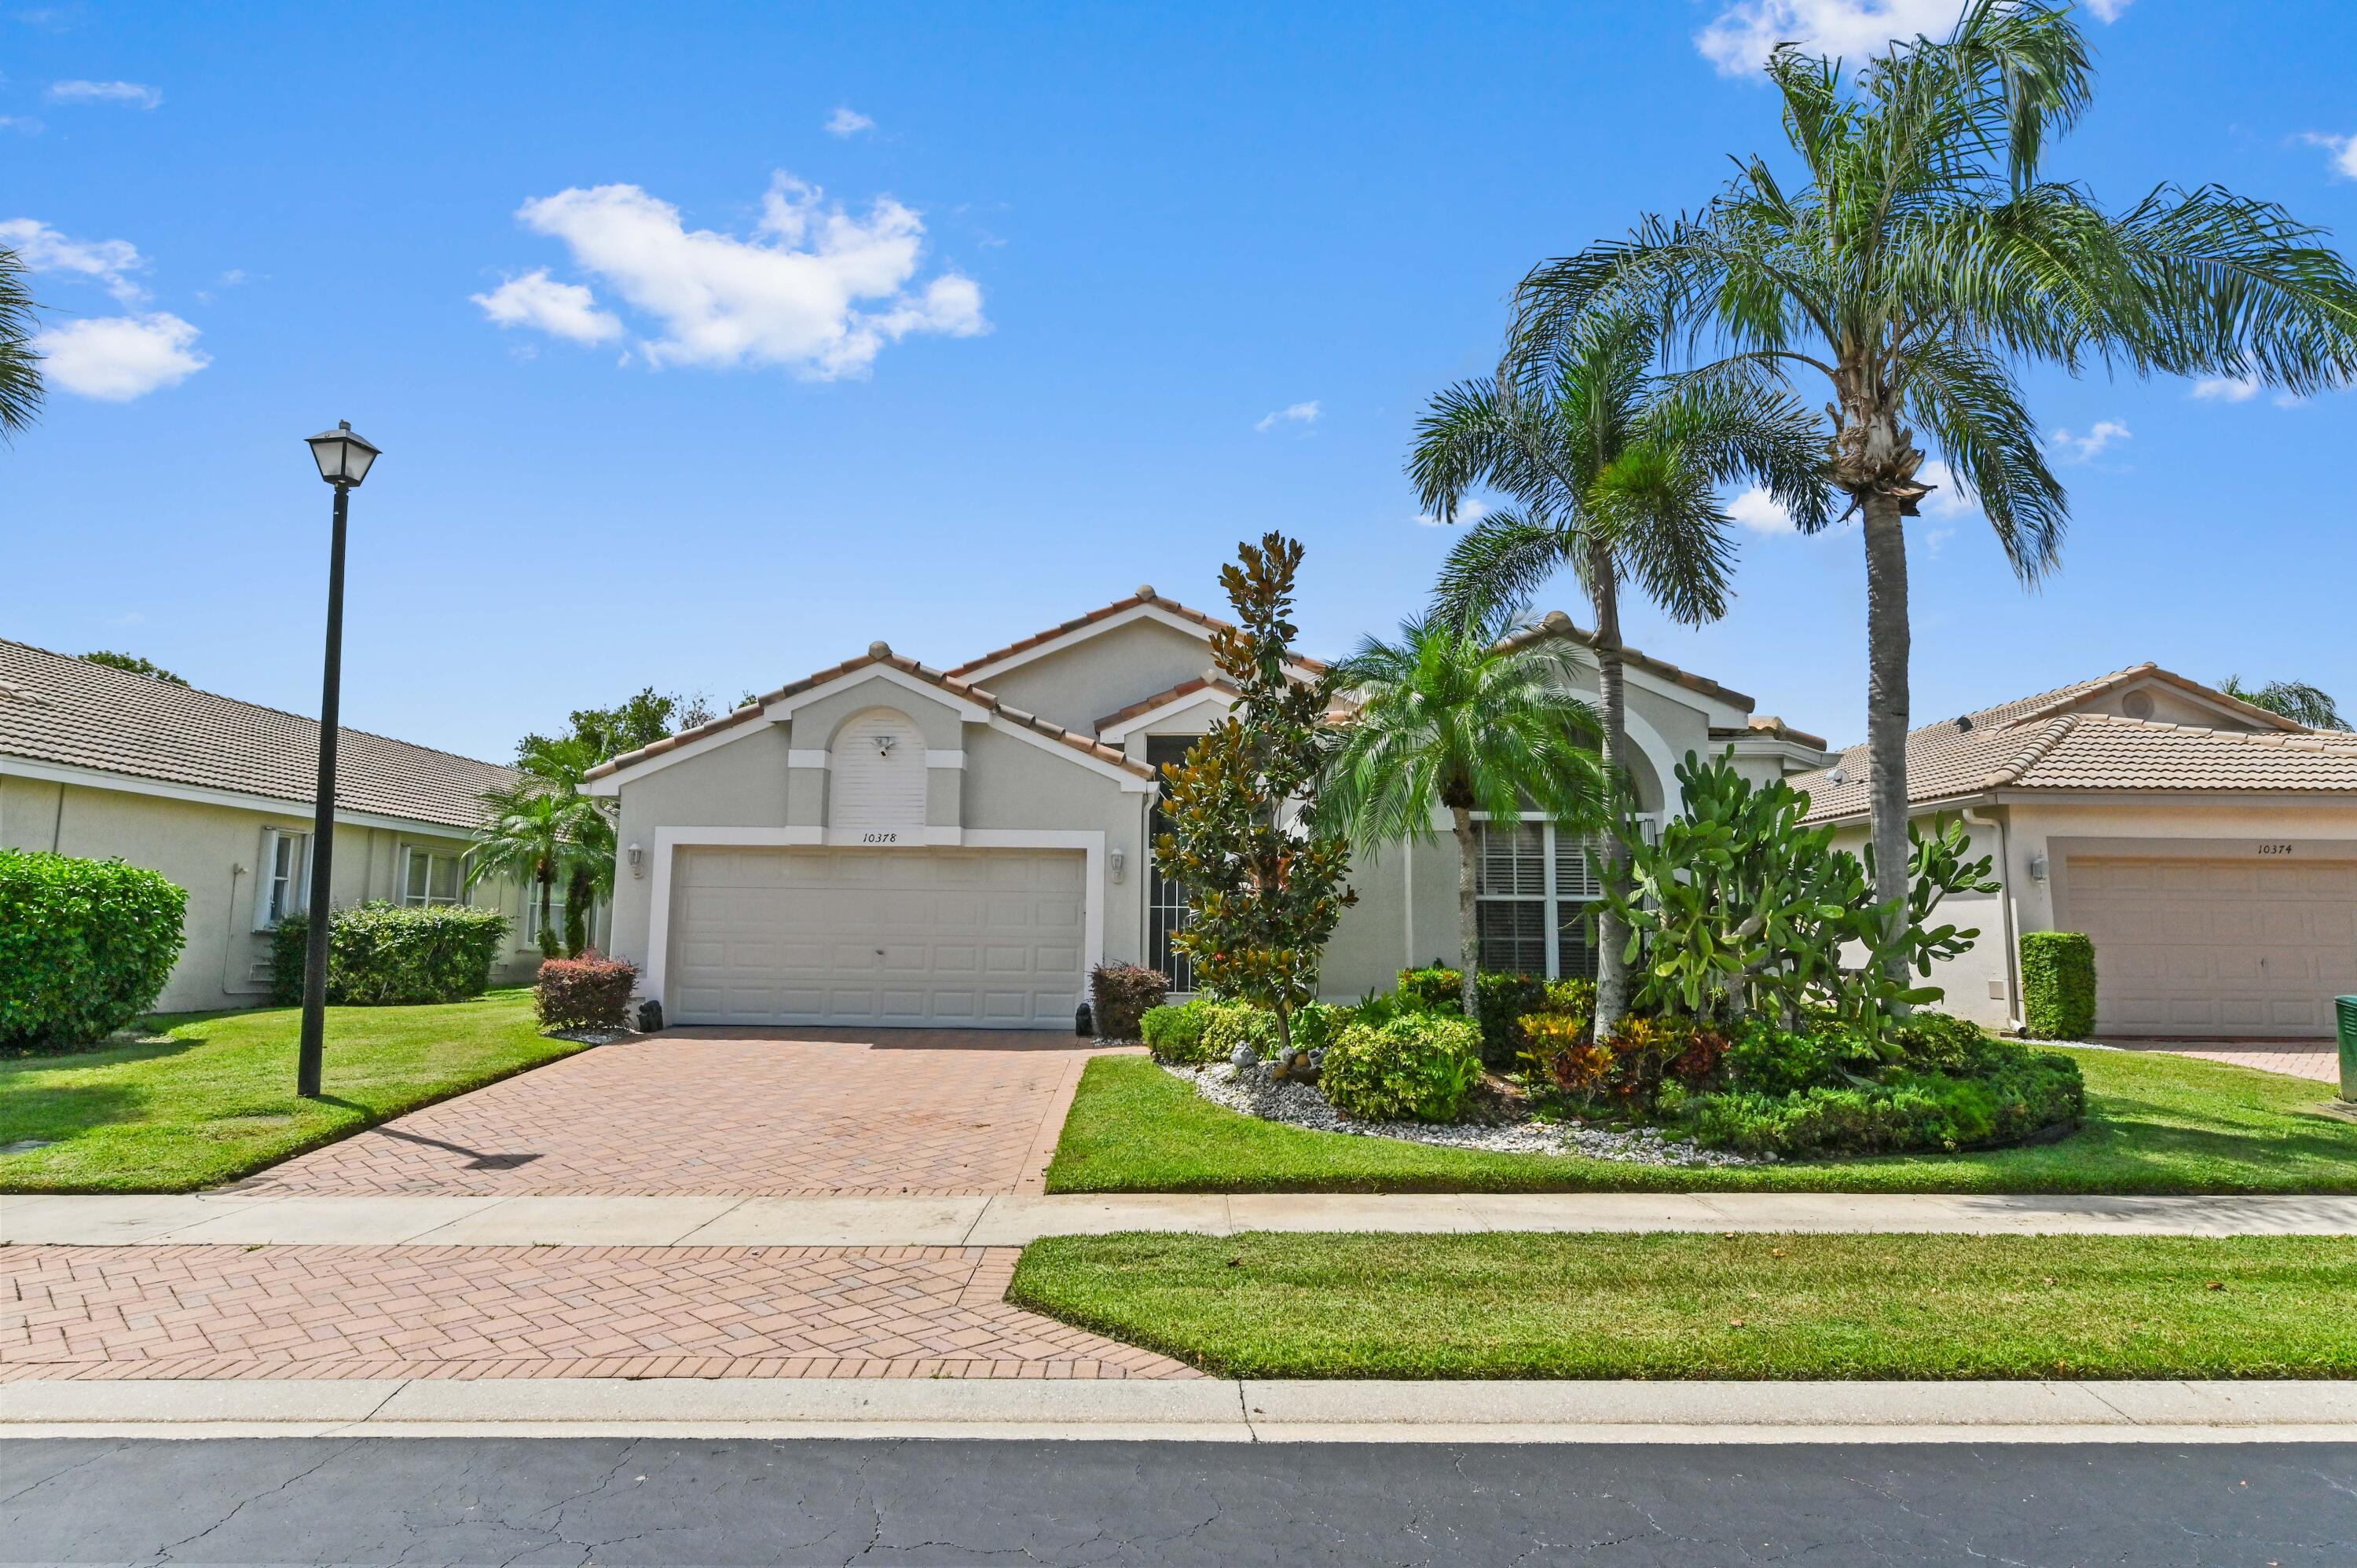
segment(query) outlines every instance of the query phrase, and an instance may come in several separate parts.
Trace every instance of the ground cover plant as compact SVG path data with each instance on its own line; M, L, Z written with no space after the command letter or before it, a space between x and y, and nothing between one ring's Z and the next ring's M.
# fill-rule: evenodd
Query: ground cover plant
M1018 1305L1178 1358L1216 1375L1258 1378L2026 1379L2346 1378L2357 1373L2356 1240L2327 1237L2204 1238L1759 1234L1271 1234L1219 1237L1135 1233L1042 1239L1025 1250L1008 1295Z
M0 1192L178 1192L228 1181L407 1112L586 1048L540 1033L529 991L512 988L458 1004L398 1007L330 1007L327 1016L325 1099L303 1100L292 1090L299 1013L285 1007L156 1019L154 1037L63 1058L0 1058L0 1147L21 1143L44 1145L0 1156Z
M1107 1058L1088 1064L1047 1177L1050 1192L1763 1190L2072 1193L2357 1193L2357 1126L2322 1112L2331 1090L2315 1081L2170 1055L2082 1048L2061 1051L2080 1067L2087 1104L2079 1130L2059 1142L1960 1152L1784 1162L1727 1167L1672 1167L1569 1156L1497 1153L1312 1131L1232 1112L1200 1098L1191 1085L1142 1058Z

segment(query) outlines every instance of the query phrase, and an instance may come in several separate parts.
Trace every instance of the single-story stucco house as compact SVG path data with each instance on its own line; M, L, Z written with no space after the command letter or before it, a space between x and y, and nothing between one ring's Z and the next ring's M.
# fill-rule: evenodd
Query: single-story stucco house
M319 729L315 720L0 639L0 847L122 860L159 872L188 893L185 949L156 1006L167 1013L259 1005L267 998L268 928L306 905ZM516 886L492 878L468 890L462 867L484 790L518 782L512 769L349 728L339 729L337 833L332 865L334 903L490 904L512 917L509 949L493 977L507 983L530 980L539 961L533 909Z
M642 987L676 1024L1069 1027L1091 967L1103 960L1148 963L1189 984L1170 941L1184 899L1151 868L1157 771L1231 709L1234 693L1211 666L1210 639L1224 622L1146 589L947 670L930 667L876 642L864 655L775 690L746 707L595 769L588 788L618 801L620 852L610 950L642 965ZM1641 653L1630 654L1626 686L1635 790L1645 813L1677 810L1674 768L1686 755L1734 748L1743 768L1765 779L1821 764L1824 742L1753 714L1751 698ZM1597 889L1580 841L1536 822L1489 828L1479 879L1484 962L1553 975L1593 971L1586 913ZM1454 843L1362 849L1351 878L1360 896L1328 949L1321 986L1338 999L1388 986L1401 967L1454 956L1459 945ZM1594 695L1586 635L1558 613L1517 636L1565 639Z
M2098 1034L2115 1036L2310 1037L2333 1032L2332 997L2357 991L2357 736L2319 733L2148 663L1910 731L1908 740L1910 804L1920 817L1959 813L1973 831L1974 853L1992 854L2003 890L1943 904L1939 918L1983 931L1973 951L1934 971L1948 1009L1997 1027L2019 1023L2019 933L2052 929L2088 932L2096 950ZM1842 825L1842 841L1855 846L1866 837L1868 767L1862 745L1792 782L1811 794L1813 822Z

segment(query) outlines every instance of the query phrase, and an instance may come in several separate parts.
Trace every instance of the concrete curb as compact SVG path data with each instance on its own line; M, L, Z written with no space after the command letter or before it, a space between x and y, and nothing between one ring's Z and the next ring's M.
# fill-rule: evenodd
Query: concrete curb
M2130 1197L1722 1193L1718 1194L1338 1195L978 1195L967 1197L499 1196L9 1196L0 1198L0 1245L167 1244L919 1246L1020 1245L1042 1236L1138 1230L1226 1235L1246 1230L1441 1232L1654 1231L2179 1235L2357 1235L2357 1196Z
M551 1380L493 1382L412 1380L363 1381L22 1381L0 1386L0 1437L425 1436L663 1435L776 1438L1046 1438L1078 1441L1771 1444L2357 1442L2357 1382L1463 1382Z

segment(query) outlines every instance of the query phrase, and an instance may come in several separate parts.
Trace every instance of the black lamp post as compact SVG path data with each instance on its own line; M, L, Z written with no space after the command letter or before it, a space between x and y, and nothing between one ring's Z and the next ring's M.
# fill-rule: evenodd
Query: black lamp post
M379 450L355 434L347 420L336 429L307 438L322 479L335 488L314 832L312 842L305 983L298 1062L298 1095L313 1099L321 1094L339 709L343 587L349 493L363 480Z

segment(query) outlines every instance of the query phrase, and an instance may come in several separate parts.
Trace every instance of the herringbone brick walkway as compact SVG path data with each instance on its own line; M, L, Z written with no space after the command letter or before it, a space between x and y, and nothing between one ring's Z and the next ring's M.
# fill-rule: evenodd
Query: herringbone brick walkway
M2139 1041L2129 1048L2158 1049L2227 1064L2337 1083L2340 1077L2338 1048L2333 1041L2300 1041L2272 1042L2190 1042L2182 1046L2167 1046Z
M38 1378L933 1377L1062 1378L1195 1377L1183 1364L1023 1311L1004 1300L1018 1248L630 1248L194 1246L0 1248L0 1380Z
M1069 1036L957 1031L674 1032L594 1049L397 1119L248 1178L227 1190L277 1194L969 1195L1035 1190L1087 1051Z

